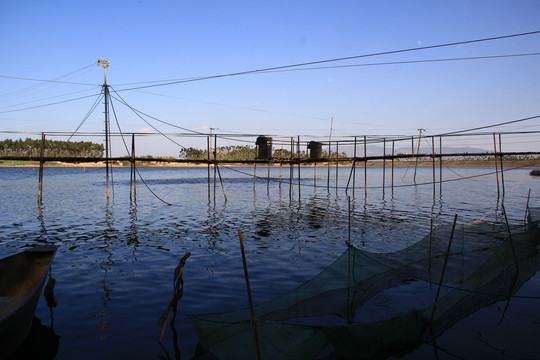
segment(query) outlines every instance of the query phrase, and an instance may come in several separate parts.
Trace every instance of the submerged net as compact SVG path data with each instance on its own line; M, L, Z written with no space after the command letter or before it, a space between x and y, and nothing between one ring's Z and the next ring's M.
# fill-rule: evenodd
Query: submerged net
M283 295L255 306L261 355L262 359L312 359L330 354L357 359L378 359L412 350L420 343L440 334L460 320L483 307L509 297L540 268L540 258L538 254L538 219L534 216L528 220L530 225L509 230L505 227L481 222L456 225L449 253L448 247L452 226L440 226L414 245L394 253L370 253L350 246L334 263L306 283ZM189 316L196 330L201 346L221 359L255 359L256 354L249 308L235 311ZM371 320L362 308L379 295L397 288L409 286L414 283L422 283L433 292L428 295L431 303L420 304L378 320ZM444 291L433 309L434 294L440 280L447 252L448 257L443 279Z

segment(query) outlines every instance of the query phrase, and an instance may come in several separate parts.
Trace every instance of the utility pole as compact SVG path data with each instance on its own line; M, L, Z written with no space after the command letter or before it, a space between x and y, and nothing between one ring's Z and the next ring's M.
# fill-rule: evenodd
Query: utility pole
M106 180L107 202L107 206L109 203L109 153L110 135L109 106L109 91L107 83L106 74L107 69L110 65L109 61L104 59L98 58L98 65L104 67L104 82L103 89L104 93L105 115L105 150Z
M420 152L420 148L421 136L423 131L427 131L424 129L420 128L419 130L418 128L419 134L418 145L417 149L417 153L415 167L414 175L413 180L415 184L416 182L416 175L418 160L418 155Z

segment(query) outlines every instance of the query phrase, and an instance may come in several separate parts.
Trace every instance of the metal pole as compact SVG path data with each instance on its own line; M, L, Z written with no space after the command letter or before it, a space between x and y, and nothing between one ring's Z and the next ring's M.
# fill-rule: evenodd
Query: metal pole
M301 192L301 170L300 145L300 136L298 136L297 148L298 166L298 188L299 198L300 200Z

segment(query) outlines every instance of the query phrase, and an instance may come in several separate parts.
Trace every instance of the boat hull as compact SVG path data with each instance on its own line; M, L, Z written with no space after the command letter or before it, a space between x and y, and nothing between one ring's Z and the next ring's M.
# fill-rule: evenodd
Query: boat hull
M57 250L56 246L38 246L31 249L0 260L0 359L9 359L22 344L27 336L32 324L34 314L52 261Z

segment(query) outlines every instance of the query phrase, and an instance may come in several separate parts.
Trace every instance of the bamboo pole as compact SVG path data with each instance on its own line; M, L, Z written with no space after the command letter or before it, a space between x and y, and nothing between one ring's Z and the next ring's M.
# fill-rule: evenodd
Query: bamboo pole
M442 196L442 185L443 181L442 166L443 161L442 152L442 136L439 136L439 153L440 157L439 162L439 188L440 196Z
M431 136L432 140L432 155L433 181L433 198L435 198L436 194L436 184L435 165L435 157L434 140L434 136Z
M393 194L394 186L394 164L395 146L395 140L392 140L392 160L391 164L392 168L391 175L391 186L392 192Z
M291 198L292 196L293 178L293 168L292 159L293 159L292 155L294 150L293 139L291 136L291 145L290 158L289 173L290 177L289 182L289 194Z
M43 204L42 200L43 186L43 180L44 164L44 160L45 138L45 133L42 133L41 145L40 154L40 166L39 170L38 187L38 205L42 205Z
M208 196L209 202L211 199L211 179L210 160L210 136L207 136L207 158L208 162L207 166L208 174Z
M353 198L355 195L355 188L356 170L356 166L357 148L357 138L355 135L354 140L354 156L353 167L354 171L353 176Z
M219 166L216 163L216 166L220 181L222 189L224 196L226 202L227 200L227 196L225 190L224 185L220 172Z
M340 142L336 141L336 182L335 187L337 192L338 186L338 180L339 162L339 143Z
M238 229L238 233L240 242L241 252L243 264L246 286L248 297L249 304L251 317L251 322L253 329L253 336L256 348L257 355L257 359L259 360L261 359L260 344L259 346L258 332L257 319L255 315L251 292L248 272L246 259L243 240L242 233L240 229Z
M364 136L364 185L365 199L367 196L367 149L366 136Z
M493 136L494 150L494 154L496 170L497 187L498 199L500 198L500 186L499 182L498 165L497 152L496 139L496 135L494 131Z
M447 264L450 252L453 237L457 219L457 214L455 214L455 215L451 232L450 238L448 244L447 250L444 261L440 279L438 287L436 294L436 297L434 302L433 305L432 313L430 319L430 325L433 321L433 319L435 314L438 301L440 294L440 289L441 289L444 278L445 271Z
M279 183L279 187L281 190L282 179L283 161L283 142L282 142L280 158L280 170Z
M255 161L254 166L254 170L253 185L253 190L255 190L256 186L256 176L257 164Z
M503 198L505 195L505 187L504 178L503 161L502 148L501 139L501 135L499 132L499 151L501 155L500 156L500 165L501 175L502 193Z
M131 164L131 174L133 190L133 201L137 202L136 201L136 170L135 149L135 134L132 134L132 146L131 157L132 155ZM130 186L130 201L131 199L131 184Z
M300 136L298 136L297 148L298 166L298 188L299 200L301 196L301 163L300 144Z
M383 138L383 173L382 186L383 196L384 198L385 190L385 182L386 164L386 138Z
M214 147L213 151L214 163L213 167L214 169L214 187L213 192L214 204L216 200L216 188L217 178L216 174L217 166L217 135L214 135Z

